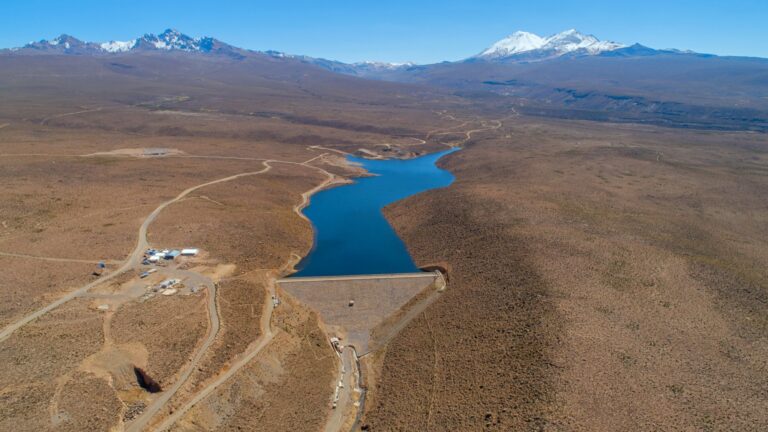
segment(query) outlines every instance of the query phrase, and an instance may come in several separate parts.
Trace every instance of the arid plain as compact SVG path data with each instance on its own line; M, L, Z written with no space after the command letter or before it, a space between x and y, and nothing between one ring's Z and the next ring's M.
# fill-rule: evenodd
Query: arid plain
M0 260L5 275L0 281L0 363L0 430L329 430L339 362L319 314L275 285L312 247L312 226L297 213L313 191L352 179L360 171L344 163L344 154L405 158L455 145L465 148L439 162L457 176L451 187L418 195L389 207L386 214L419 265L447 268L448 288L363 362L366 396L354 423L355 430L713 430L756 431L768 429L768 282L767 263L768 142L762 133L726 132L527 117L492 102L421 86L368 81L265 57L239 61L148 54L120 58L41 56L0 58ZM162 248L197 247L202 252L140 279L137 259L147 246ZM187 286L172 295L148 295L147 287L167 277L183 277Z

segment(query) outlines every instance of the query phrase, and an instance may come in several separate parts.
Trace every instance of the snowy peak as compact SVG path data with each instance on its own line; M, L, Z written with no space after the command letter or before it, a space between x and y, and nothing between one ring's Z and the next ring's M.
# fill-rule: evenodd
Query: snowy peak
M497 42L474 58L488 60L507 60L511 59L530 60L553 58L569 54L574 55L595 55L608 51L612 51L624 47L624 45L608 41L601 41L594 36L582 34L573 28L560 33L544 38L529 32L519 31Z
M71 36L63 34L47 42L52 46L62 46L68 49L73 46L81 45L83 42Z
M168 29L159 35L147 34L135 41L134 47L147 49L170 50L177 50L190 52L193 51L207 52L211 50L214 41L211 37L193 38L181 33L174 29Z
M63 34L50 40L42 40L35 42L31 42L24 46L26 48L42 51L73 53L79 53L93 49L93 45L66 34Z
M541 48L545 45L546 40L532 33L521 31L517 31L511 35L495 43L490 47L481 53L479 57L495 58L508 56Z
M550 37L546 39L546 43L542 48L545 50L552 50L561 53L568 53L576 51L583 50L592 55L606 51L610 51L624 47L624 45L608 41L601 41L592 35L584 35L573 28Z

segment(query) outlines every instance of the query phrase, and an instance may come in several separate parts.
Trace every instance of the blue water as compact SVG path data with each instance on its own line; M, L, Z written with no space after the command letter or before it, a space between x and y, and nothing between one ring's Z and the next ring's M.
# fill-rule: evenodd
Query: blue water
M436 160L457 149L453 149L408 160L372 160L350 157L349 161L358 163L375 176L359 178L354 183L322 191L313 196L309 206L303 211L313 224L315 236L313 250L298 264L299 271L293 276L317 276L419 272L404 244L382 214L382 207L423 191L450 185L455 180L451 173L436 166Z

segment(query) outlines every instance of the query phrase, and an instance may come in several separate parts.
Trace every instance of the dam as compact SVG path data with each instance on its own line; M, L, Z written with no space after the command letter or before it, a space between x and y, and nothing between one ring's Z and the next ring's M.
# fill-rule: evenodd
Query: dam
M446 286L445 277L438 271L398 274L362 275L315 277L290 277L277 280L277 286L317 312L325 326L328 334L340 338L345 344L354 346L359 357L382 346L404 326L410 319L428 306Z

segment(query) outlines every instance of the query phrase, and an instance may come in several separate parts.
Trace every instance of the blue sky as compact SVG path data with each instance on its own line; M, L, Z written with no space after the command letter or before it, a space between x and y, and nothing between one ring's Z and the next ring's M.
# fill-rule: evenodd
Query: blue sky
M21 46L29 41L54 37L63 32L89 41L128 40L145 33L159 33L170 26L192 36L212 36L241 47L262 50L270 49L346 61L372 60L425 63L464 58L477 53L493 42L517 30L526 30L545 36L571 28L605 39L626 43L639 42L652 47L689 49L708 53L768 57L768 0L669 0L621 1L617 0L533 1L495 0L445 1L322 1L261 1L189 0L179 1L3 0L0 10L0 47Z

